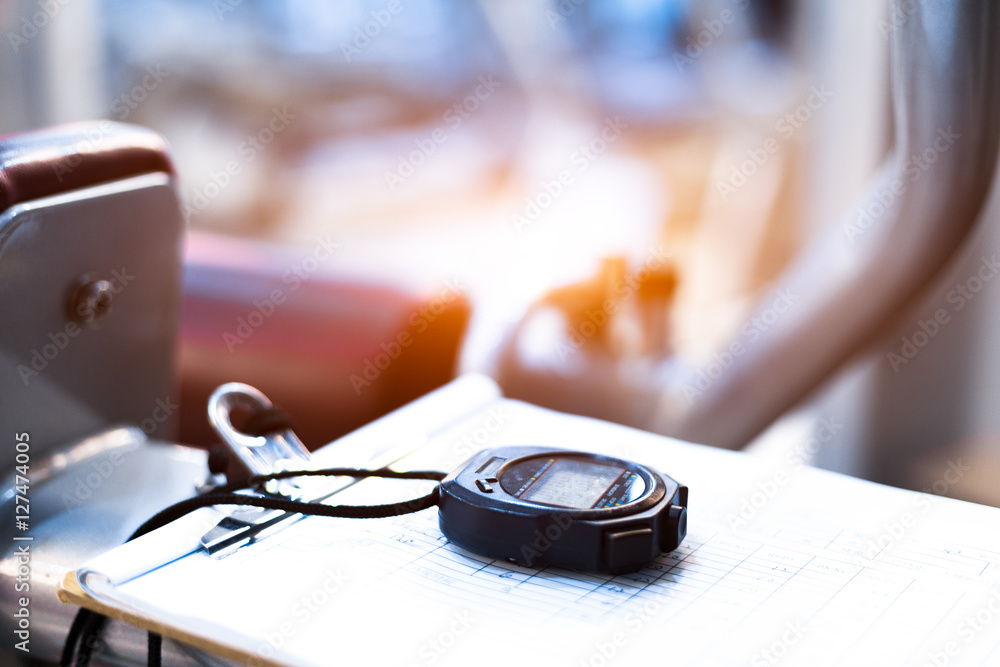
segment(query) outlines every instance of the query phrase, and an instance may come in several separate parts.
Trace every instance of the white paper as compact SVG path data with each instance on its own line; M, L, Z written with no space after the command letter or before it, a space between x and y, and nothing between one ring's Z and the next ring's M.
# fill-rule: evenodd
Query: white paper
M614 577L550 569L528 569L470 554L446 542L438 529L435 509L393 519L351 520L310 517L222 561L195 553L122 585L99 591L102 598L175 624L192 633L227 641L252 653L296 664L440 665L445 664L561 664L600 667L639 658L656 664L739 665L1000 665L1000 510L881 486L785 462L778 465L743 454L695 446L610 424L556 413L499 398L454 421L423 422L428 444L398 464L397 469L442 469L460 464L476 447L537 443L607 453L649 464L690 487L689 534L680 548L637 573ZM336 496L343 503L388 502L424 494L430 483L367 479ZM424 400L420 414L445 413L456 397L446 390ZM117 582L112 558L89 565ZM351 435L357 447L365 433Z

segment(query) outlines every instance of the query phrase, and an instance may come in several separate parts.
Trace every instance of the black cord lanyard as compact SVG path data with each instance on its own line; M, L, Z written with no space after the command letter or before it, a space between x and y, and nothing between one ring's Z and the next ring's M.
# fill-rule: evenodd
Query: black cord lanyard
M249 496L236 492L243 490L259 490L265 482L304 476L342 476L358 478L380 478L442 481L447 474L435 471L420 471L398 472L387 469L373 470L361 470L345 468L331 468L316 470L288 471L266 475L254 475L243 480L216 488L204 494L177 503L164 509L142 524L126 541L131 541L200 508L218 505L233 505L252 506L300 514L345 518L384 518L412 513L438 505L438 487L426 495L412 500L382 505L349 506L295 501L277 496ZM61 667L81 667L89 665L95 649L101 642L100 635L108 620L106 616L81 607L74 619L65 643L60 662ZM147 664L151 667L159 667L161 663L162 637L151 630L148 635L148 651Z

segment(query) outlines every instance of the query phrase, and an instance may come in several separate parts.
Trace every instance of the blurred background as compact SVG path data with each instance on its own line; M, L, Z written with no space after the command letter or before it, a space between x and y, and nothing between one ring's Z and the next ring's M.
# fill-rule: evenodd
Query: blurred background
M774 302L776 317L796 303L769 287L809 242L839 228L891 144L889 47L895 19L884 0L343 0L334 4L308 0L40 0L0 5L0 133L103 117L151 127L171 143L188 222L184 313L178 349L179 441L207 445L203 398L221 381L242 380L255 384L301 420L303 439L313 448L466 371L495 376L511 397L672 434L659 387L680 376L683 397L694 401L734 341L749 346L771 323L749 319L762 298ZM899 331L862 353L757 437L724 446L746 446L778 460L809 443L808 458L824 467L908 488L931 488L959 460L969 468L946 494L1000 506L1000 411L992 406L1000 384L1000 357L992 335L1000 315L1000 289L985 282L912 359L892 361L918 322L932 316L997 247L998 203L990 198L973 241ZM286 304L267 304L277 288Z

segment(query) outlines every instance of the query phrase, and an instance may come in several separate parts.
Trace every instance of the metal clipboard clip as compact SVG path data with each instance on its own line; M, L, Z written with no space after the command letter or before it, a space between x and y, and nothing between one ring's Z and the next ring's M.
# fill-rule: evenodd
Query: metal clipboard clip
M238 431L232 424L231 413L234 409L243 408L254 412L274 407L268 398L258 390L243 383L229 383L221 386L212 394L208 406L209 420L216 433L252 474L264 475L294 469L306 469L313 466L309 452L290 428L263 436L252 436ZM288 525L290 519L301 518L301 514L262 508L241 508L229 514L200 539L201 547L212 557L220 559L232 554L241 547L263 538L281 525ZM292 500L311 502L322 501L354 482L352 478L336 479L297 478L284 480L271 480L265 484L265 492Z

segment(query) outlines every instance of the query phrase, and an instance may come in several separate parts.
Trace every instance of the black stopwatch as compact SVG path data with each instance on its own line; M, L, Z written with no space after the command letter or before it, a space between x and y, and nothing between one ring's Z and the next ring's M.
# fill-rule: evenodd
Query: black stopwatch
M533 567L547 565L601 572L619 573L639 570L661 553L675 550L686 535L687 487L649 467L611 457L545 447L517 446L483 450L442 481L439 491L440 529L451 542L472 552Z

